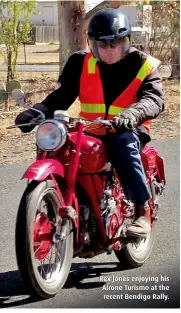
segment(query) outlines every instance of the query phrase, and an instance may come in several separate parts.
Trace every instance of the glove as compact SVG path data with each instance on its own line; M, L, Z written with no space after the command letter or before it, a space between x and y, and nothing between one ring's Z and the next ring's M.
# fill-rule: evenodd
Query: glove
M30 123L32 119L37 118L39 115L39 113L30 109L27 110L22 112L16 117L15 122L16 125L28 123ZM30 125L26 126L19 126L19 128L23 133L27 133L32 131L35 127L37 125ZM48 110L46 106L42 103L37 103L32 107L39 110L46 114Z
M113 118L113 125L119 128L124 127L122 128L131 129L135 129L133 128L137 127L138 123L137 119L133 113L132 114L131 108L130 110L126 110L122 112Z
M38 115L38 113L34 111L28 109L28 110L22 112L16 117L15 122L16 125L28 123L34 118L36 118ZM26 126L18 126L20 130L24 133L27 133L32 131L36 125L28 125Z

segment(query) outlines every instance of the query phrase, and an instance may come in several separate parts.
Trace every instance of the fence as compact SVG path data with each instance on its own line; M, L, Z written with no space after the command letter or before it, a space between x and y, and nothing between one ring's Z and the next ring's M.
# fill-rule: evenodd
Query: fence
M59 30L58 26L45 26L41 25L43 26L36 26L35 28L36 34L35 39L36 37L36 42L54 42L59 41Z

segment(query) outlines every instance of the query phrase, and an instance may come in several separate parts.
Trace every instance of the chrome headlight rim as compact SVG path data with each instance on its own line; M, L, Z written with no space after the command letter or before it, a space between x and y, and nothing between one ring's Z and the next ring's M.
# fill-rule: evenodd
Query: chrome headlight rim
M52 151L56 151L62 147L65 143L67 139L68 132L66 127L62 122L52 119L47 119L38 126L36 133L36 143L39 149L43 150L44 151L50 152ZM38 137L38 133L41 127L47 123L50 123L55 125L58 129L60 133L60 139L59 143L56 147L52 148L49 149L42 146L40 142Z

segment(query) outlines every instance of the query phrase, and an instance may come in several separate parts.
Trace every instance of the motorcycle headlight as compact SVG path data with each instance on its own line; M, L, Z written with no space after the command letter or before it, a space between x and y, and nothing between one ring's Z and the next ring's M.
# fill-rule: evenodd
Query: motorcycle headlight
M38 146L41 150L50 151L55 151L57 150L64 145L65 142L67 137L67 130L63 123L59 122L55 120L47 120L41 124L38 128L36 134L36 141Z

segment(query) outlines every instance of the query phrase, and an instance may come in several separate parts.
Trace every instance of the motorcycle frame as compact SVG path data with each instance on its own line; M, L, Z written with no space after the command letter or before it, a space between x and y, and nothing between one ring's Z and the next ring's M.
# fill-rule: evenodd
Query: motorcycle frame
M76 125L77 139L75 145L74 150L70 150L69 166L65 171L65 169L61 162L54 159L46 159L47 152L43 153L40 158L31 165L27 170L23 176L23 178L27 178L32 180L42 181L49 177L51 178L59 196L62 205L59 209L58 215L62 217L64 216L72 219L76 233L76 248L82 243L79 243L79 205L76 193L76 182L80 183L84 189L91 202L98 225L101 237L101 240L104 247L109 247L107 246L113 244L118 240L115 238L116 232L113 235L112 239L107 238L106 232L103 221L101 215L100 204L99 206L100 197L102 193L101 184L100 185L101 180L100 175L92 174L78 174L78 169L81 152L82 138L83 133L84 125L80 120ZM63 178L66 182L66 186L64 195L62 195L60 188L56 179L54 176L55 174ZM147 171L147 182L150 183L152 171ZM159 173L158 166L156 166L157 173ZM121 218L120 225L121 225L123 220ZM121 196L121 191L117 197ZM143 163L146 161L142 159ZM150 203L152 206L152 201Z
M83 132L84 124L78 121L77 126L77 139L75 149L71 151L70 161L67 174L66 181L68 188L66 187L64 201L65 199L65 206L69 206L74 207L77 216L79 216L79 207L75 191L76 181L80 183L84 188L91 202L97 221L101 236L102 241L105 246L107 243L107 238L106 233L101 215L101 213L99 204L98 199L94 185L98 183L99 179L90 174L84 175L78 174L77 176L80 157L81 146L82 140L81 142ZM76 225L77 231L77 236L79 232L78 218ZM60 216L62 211L60 210ZM77 243L78 245L78 240Z

